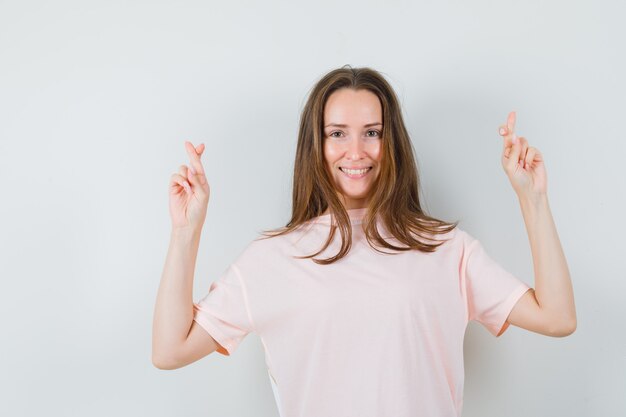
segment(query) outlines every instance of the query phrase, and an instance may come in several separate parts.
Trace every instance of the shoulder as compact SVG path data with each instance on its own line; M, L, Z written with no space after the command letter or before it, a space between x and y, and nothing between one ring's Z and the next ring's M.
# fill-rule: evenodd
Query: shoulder
M468 232L457 225L455 228L445 233L439 234L434 238L444 242L441 247L447 255L461 256L462 257L477 240Z
M279 239L281 237L276 237L268 238L259 234L258 234L246 244L245 244L241 250L238 259L241 258L263 255L261 254L266 253L276 244L276 239Z
M451 239L450 240L460 244L463 246L467 246L476 240L472 235L465 230L457 226L453 230L445 234L447 239Z
M287 235L268 237L258 233L255 237L246 244L240 251L234 262L239 267L251 265L259 266L274 259L275 260L278 253L281 252L281 248L288 242L288 237Z
M459 241L462 241L467 238L468 234L457 225L456 227L449 231L443 233L431 234L426 235L430 240L439 241L443 241L445 245L450 245L455 243Z

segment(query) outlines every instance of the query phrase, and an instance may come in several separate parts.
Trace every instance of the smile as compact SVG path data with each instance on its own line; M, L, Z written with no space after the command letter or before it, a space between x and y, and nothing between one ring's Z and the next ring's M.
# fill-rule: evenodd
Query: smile
M365 177L371 170L374 167L370 167L365 169L355 170L345 169L340 167L339 169L348 177L352 179L357 179Z

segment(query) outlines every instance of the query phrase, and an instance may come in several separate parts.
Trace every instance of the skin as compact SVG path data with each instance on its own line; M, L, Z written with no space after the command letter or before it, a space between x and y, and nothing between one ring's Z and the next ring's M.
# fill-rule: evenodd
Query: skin
M510 112L506 123L499 127L499 133L504 138L501 160L502 166L519 200L530 243L534 267L535 287L526 292L517 302L507 319L507 323L538 333L555 337L568 336L576 330L577 322L572 284L567 264L548 202L547 191L547 178L543 156L537 148L529 146L528 141L523 137L517 137L515 132L516 112Z
M323 149L326 166L330 173L342 201L346 209L365 208L368 202L372 185L380 171L381 154L382 146L381 142L382 128L382 107L378 98L375 94L367 90L355 90L348 88L342 88L330 95L325 105L324 112L324 144ZM357 179L348 178L338 167L355 167L373 167L365 177ZM337 124L345 126L334 126Z
M205 148L204 144L201 144L196 147L190 142L186 141L184 144L191 163L188 168L186 165L181 165L177 174L172 174L169 189L170 197L169 201L170 205L170 213L172 220L172 227L176 229L180 228L201 229L205 219L208 202L210 195L210 187L205 176L201 158Z
M206 331L193 320L193 286L194 272L203 225L206 215L210 193L210 189L201 160L205 147L203 143L196 147L190 142L185 142L185 148L190 160L190 166L181 165L177 173L171 175L169 187L169 204L172 223L170 242L158 292L154 312L152 342L152 361L155 367L165 370L177 369L193 362L215 351L219 345Z

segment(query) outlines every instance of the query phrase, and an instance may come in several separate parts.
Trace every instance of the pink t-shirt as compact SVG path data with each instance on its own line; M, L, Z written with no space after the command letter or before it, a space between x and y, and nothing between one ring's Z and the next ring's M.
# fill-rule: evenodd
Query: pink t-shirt
M320 248L328 235L331 219L329 214L315 218L290 234L274 238L253 240L211 285L207 294L194 305L194 318L221 346L217 352L230 355L250 331L258 335L264 347L269 376L281 417L382 417L460 417L462 412L464 379L463 342L468 320L477 320L496 338L508 328L506 319L516 302L530 287L503 268L487 254L480 242L458 227L436 239L451 239L431 254L413 250L392 255L380 253L370 247L360 226L366 209L350 209L348 213L352 222L353 242L348 255L331 265L318 265L310 259L294 259L292 255L308 255ZM341 242L338 229L334 241L317 259L336 254ZM394 244L404 246L388 234L383 225L379 223L381 234Z

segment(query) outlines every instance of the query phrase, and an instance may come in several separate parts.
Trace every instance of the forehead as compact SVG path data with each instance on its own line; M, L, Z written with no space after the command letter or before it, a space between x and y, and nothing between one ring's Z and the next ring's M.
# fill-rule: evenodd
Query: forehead
M324 120L325 124L331 123L358 124L365 124L375 122L382 122L382 109L380 101L376 95L370 91L362 89L358 90L354 90L349 88L342 88L332 93L328 98L324 108Z

